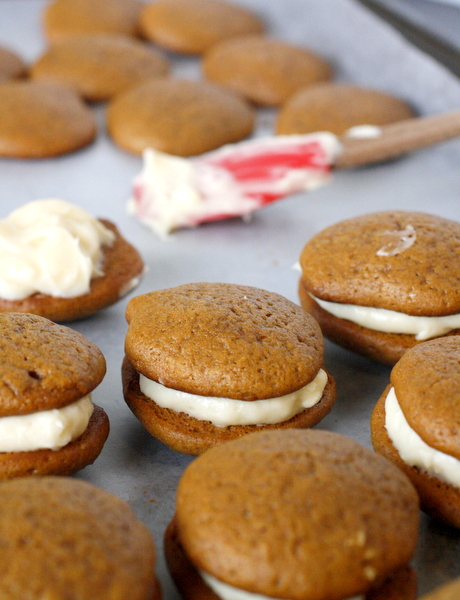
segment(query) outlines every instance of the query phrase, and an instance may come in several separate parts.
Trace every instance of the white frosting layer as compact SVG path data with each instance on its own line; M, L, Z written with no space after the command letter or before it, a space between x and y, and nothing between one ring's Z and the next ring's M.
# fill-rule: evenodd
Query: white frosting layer
M327 374L321 368L314 380L302 388L292 393L280 397L253 401L246 401L217 397L206 397L187 393L168 388L139 374L139 383L142 393L162 407L181 412L201 420L211 421L215 425L221 427L232 425L274 424L286 421L304 410L317 404L321 398L327 382Z
M311 295L314 300L326 311L339 318L348 320L361 326L374 330L388 333L407 334L415 335L415 339L419 341L428 339L443 335L455 329L460 328L460 314L442 316L426 317L409 315L391 310L326 301Z
M439 451L426 444L416 432L409 425L399 405L394 389L391 388L385 400L385 426L392 442L404 462L409 465L420 468L440 479L460 489L460 461L452 456Z
M272 597L268 597L261 594L248 592L225 583L208 574L202 570L199 570L200 575L205 582L215 593L222 600L279 600ZM366 596L360 595L346 598L342 600L364 600Z
M49 449L58 450L81 435L87 427L94 409L90 393L88 395L73 403L62 408L43 411L17 416L9 416L0 418L0 452L11 452L32 451L42 449Z
M345 132L345 136L350 138L361 139L374 139L380 137L382 134L382 130L379 126L367 124L364 124L351 127Z
M101 275L100 264L102 246L112 244L115 235L99 221L81 208L61 200L48 199L31 202L12 212L7 218L0 221L0 297L9 300L19 300L36 293L62 297L73 297L89 292L91 279Z

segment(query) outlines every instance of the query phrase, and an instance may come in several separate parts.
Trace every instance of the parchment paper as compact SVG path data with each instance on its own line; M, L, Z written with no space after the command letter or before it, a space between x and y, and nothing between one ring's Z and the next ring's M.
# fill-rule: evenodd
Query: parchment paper
M297 302L298 273L293 267L305 242L316 232L339 220L367 212L391 209L423 210L460 221L460 140L450 141L389 163L352 171L336 172L331 184L318 190L286 199L261 211L248 223L236 219L177 232L163 242L126 213L125 205L131 191L131 181L141 168L141 158L117 149L107 136L104 127L104 105L95 107L101 131L96 142L86 149L53 160L0 160L0 218L26 202L39 198L58 197L77 204L97 215L115 221L126 237L139 248L149 269L136 294L193 281L220 281L251 285L277 292ZM446 69L404 41L402 37L353 0L247 0L239 2L265 15L272 35L306 46L321 53L334 64L337 79L386 90L407 99L422 115L460 107L460 83ZM77 475L124 498L153 532L158 551L158 573L166 600L178 598L162 557L162 536L173 513L177 481L191 458L171 451L146 433L125 405L121 390L120 371L126 327L123 314L128 299L84 321L71 324L100 347L107 359L108 371L93 400L105 408L111 420L111 435L98 461ZM388 381L390 369L326 343L326 365L337 381L338 397L335 409L318 427L340 431L369 447L369 419L374 404ZM414 563L418 576L420 594L460 574L459 533L423 517L419 544ZM46 46L41 32L40 15L45 2L38 0L0 0L0 43L11 47L31 62ZM175 76L200 77L198 60L175 57ZM261 111L256 135L269 132L273 118L273 111Z

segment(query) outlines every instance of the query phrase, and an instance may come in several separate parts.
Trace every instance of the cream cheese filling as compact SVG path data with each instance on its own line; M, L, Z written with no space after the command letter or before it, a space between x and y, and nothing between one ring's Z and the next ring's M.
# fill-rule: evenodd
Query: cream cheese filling
M404 462L411 466L421 468L441 480L460 489L460 461L454 457L437 450L426 444L416 432L409 425L399 405L395 391L391 388L385 400L385 426L392 442Z
M324 310L338 318L347 320L364 327L380 332L415 335L417 342L440 336L460 327L460 314L429 317L409 315L392 310L326 301L318 298L310 294L314 301L318 303Z
M168 388L139 374L139 383L142 393L161 407L170 409L187 414L200 420L210 421L218 427L225 427L231 425L246 425L275 424L288 420L300 412L317 404L320 400L327 382L327 373L321 368L317 375L310 383L296 391L280 397L251 401L246 401L217 397L207 397L188 393Z
M77 401L60 409L53 409L17 416L8 416L0 418L0 452L20 452L47 449L58 450L81 435L87 427L94 409L90 393Z
M202 570L199 570L200 575L205 582L216 594L222 600L280 600L275 598L256 593L249 592L225 583L210 575ZM365 596L363 595L355 596L342 599L344 600L365 600Z

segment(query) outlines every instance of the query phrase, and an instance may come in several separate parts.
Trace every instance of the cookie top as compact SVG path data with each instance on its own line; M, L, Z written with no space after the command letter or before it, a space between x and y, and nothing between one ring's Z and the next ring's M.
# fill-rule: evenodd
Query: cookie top
M343 435L319 430L260 431L208 450L186 468L178 487L176 519L181 543L193 564L223 582L250 592L278 598L318 600L328 597L343 598L360 594L410 559L416 545L419 515L417 494L403 473L388 461Z
M154 573L155 551L151 534L123 500L82 480L65 477L22 478L0 484L0 541L3 559L0 566L0 596L5 600L14 600L20 597L25 600L42 597L45 589L48 598L78 598L82 600L124 598L135 600L152 600L160 595L153 594L156 584Z
M405 211L388 211L363 215L342 221L327 228L315 235L305 246L300 257L302 272L302 283L308 292L319 298L334 302L382 308L417 316L434 316L460 313L460 223L425 213Z
M0 156L19 158L39 158L52 157L73 151L91 143L96 135L96 121L90 109L86 107L76 93L66 87L51 82L13 81L2 84L0 88L0 112L3 116L0 122Z
M30 68L30 74L33 79L54 81L69 86L89 101L103 101L145 79L165 76L169 71L169 61L159 52L137 39L119 34L98 33L76 36L57 42L48 48L45 52Z
M276 123L276 134L304 134L319 131L329 131L338 135L342 135L351 127L363 125L385 125L414 117L414 112L407 102L384 92L350 85L329 82L319 84L301 89L288 100L279 112Z
M0 82L21 77L25 74L26 66L21 57L15 52L6 47L0 46Z
M53 42L65 38L83 33L105 32L132 35L138 35L138 23L140 11L143 5L142 0L99 0L95 2L91 0L54 0L45 7L43 14L43 26L46 37Z
M224 0L158 0L147 4L141 13L140 22L140 29L145 37L170 50L182 53L195 54L202 53L218 42L231 37L254 33L261 33L264 29L264 23L257 15L242 7Z
M138 372L168 387L200 395L224 397L243 400L252 400L276 397L295 391L310 382L316 375L323 362L323 344L321 332L316 321L301 308L280 295L255 288L233 284L211 283L191 283L138 296L129 302L126 315L129 325L125 346L127 357Z
M183 156L199 154L218 147L224 144L238 141L246 137L252 132L254 125L254 111L243 99L210 83L177 79L158 79L144 82L117 96L109 105L107 116L109 133L119 146L134 153L140 153L146 148L153 148L171 154Z
M410 426L429 446L460 459L460 448L458 432L460 425L460 336L454 335L432 340L419 344L405 353L392 370L391 379L400 406Z
M212 47L205 55L203 61L203 72L209 80L223 85L241 94L250 100L260 105L276 106L283 103L301 88L332 77L332 69L325 60L313 52L301 47L279 40L259 35L249 35L224 41Z
M67 327L56 324L42 317L25 313L0 313L0 416L19 415L66 406L91 392L103 379L106 369L105 359L98 347L81 334Z

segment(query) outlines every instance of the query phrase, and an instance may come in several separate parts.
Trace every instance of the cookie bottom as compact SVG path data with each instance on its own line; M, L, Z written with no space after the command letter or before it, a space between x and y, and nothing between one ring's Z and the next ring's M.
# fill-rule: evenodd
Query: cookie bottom
M187 556L180 542L176 520L173 518L166 530L164 538L164 551L168 569L177 588L184 600L221 600L205 583ZM364 596L365 600L415 600L417 595L417 587L415 573L409 565L405 565L388 577L382 585L370 591Z
M300 279L298 290L301 306L319 322L323 335L331 341L347 349L366 357L384 364L392 366L397 362L406 351L421 342L416 340L414 335L385 333L360 326L350 321L336 317L322 308L312 299L302 281ZM459 329L455 330L446 335L454 335L460 333Z
M176 451L187 454L197 455L216 445L236 438L248 433L264 429L303 428L309 428L321 421L330 411L334 404L336 396L335 382L328 374L328 380L321 399L316 405L281 423L265 425L234 425L226 427L217 427L210 422L197 419L184 413L161 407L144 395L139 388L139 375L125 356L122 368L122 375L124 398L130 409L151 435L158 439Z
M86 430L79 437L58 450L45 449L23 452L8 452L0 453L0 480L4 480L26 476L61 475L70 475L93 463L100 453L108 436L110 427L108 416L101 407L94 405L94 410Z
M38 293L21 300L10 300L0 299L0 312L25 312L35 314L49 319L56 322L65 322L80 319L88 316L115 303L136 286L132 282L141 277L144 269L143 261L137 250L123 238L115 225L107 220L101 219L102 224L115 233L115 239L112 245L105 248L102 266L103 276L94 278L91 282L89 292L79 296L67 298L51 296Z
M379 399L373 411L371 421L371 440L375 451L391 461L403 471L409 478L420 496L421 508L426 514L452 526L460 528L460 489L440 480L419 468L410 466L403 461L388 435L385 425L385 400L391 386L389 384Z

